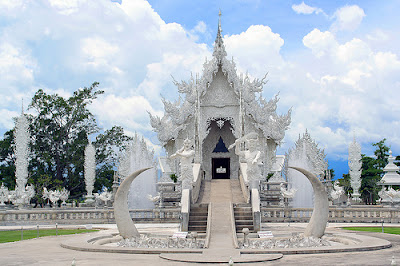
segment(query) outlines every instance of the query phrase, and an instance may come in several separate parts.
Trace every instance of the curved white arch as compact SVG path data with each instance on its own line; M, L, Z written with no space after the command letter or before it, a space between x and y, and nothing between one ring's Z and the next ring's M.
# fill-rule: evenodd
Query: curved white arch
M136 171L129 176L122 182L117 191L115 196L114 205L114 213L115 219L120 235L124 238L140 237L140 235L135 226L130 216L128 206L127 199L131 183L138 175L152 167L144 168Z
M310 220L304 232L304 236L312 236L320 238L324 235L325 230L329 215L329 207L328 196L325 190L324 186L321 182L315 175L304 169L297 167L293 167L289 166L289 167L298 171L304 174L308 179L312 185L314 192L314 207L312 215Z

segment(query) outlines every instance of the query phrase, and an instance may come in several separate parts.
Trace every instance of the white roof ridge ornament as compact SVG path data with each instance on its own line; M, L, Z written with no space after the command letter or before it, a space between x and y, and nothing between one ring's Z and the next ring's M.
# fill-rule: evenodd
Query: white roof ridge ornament
M221 9L219 12L219 18L217 34L214 46L213 56L217 59L218 63L218 65L221 65L223 60L227 55L223 41L222 35L221 18Z

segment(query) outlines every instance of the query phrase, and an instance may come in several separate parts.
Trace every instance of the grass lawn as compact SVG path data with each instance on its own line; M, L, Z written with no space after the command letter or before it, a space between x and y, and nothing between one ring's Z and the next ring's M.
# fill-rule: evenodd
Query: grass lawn
M22 240L21 239L21 230L13 230L11 231L0 231L0 243L13 242ZM75 234L91 232L98 231L98 230L76 229L58 229L58 235L64 235ZM23 230L23 240L35 238L37 237L37 230ZM56 229L39 229L39 237L56 235Z
M382 232L382 227L380 226L376 227L343 227L343 229L348 230L358 231L373 232ZM384 227L384 233L395 234L400 234L400 227Z

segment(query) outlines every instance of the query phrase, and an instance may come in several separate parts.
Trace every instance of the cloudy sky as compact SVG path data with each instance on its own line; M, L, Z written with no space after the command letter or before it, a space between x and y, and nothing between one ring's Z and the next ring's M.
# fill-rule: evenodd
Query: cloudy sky
M347 149L354 136L361 143L363 154L372 155L371 144L385 138L394 155L400 155L400 32L399 1L318 1L238 0L214 1L156 0L124 0L120 1L98 0L0 0L0 135L14 126L12 118L20 113L21 99L27 104L39 88L68 97L75 90L98 81L105 93L90 106L101 127L107 129L120 124L130 135L135 131L145 136L160 152L156 136L151 129L146 111L161 115L163 111L160 94L170 100L178 99L178 94L172 82L171 74L176 80L188 80L191 74L200 73L206 57L210 58L217 29L218 11L222 10L222 27L228 58L234 57L239 71L260 79L267 71L269 82L264 88L263 96L269 99L279 92L278 113L284 114L293 106L291 126L278 153L283 154L306 129L326 153L330 166L340 176L347 171Z

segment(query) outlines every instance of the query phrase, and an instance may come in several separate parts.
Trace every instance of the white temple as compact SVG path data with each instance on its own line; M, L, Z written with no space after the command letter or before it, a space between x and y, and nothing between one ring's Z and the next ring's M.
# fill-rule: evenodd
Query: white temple
M183 95L184 101L169 102L163 98L165 112L162 118L150 114L151 124L158 136L159 141L166 151L169 157L182 147L185 139L189 138L194 143L195 153L194 161L200 164L207 180L218 178L234 179L238 178L239 164L239 156L235 154L234 149L228 150L229 146L237 139L251 132L256 132L258 137L258 143L257 147L261 152L262 167L261 172L264 179L270 172L276 157L276 149L282 140L291 121L291 109L284 116L276 113L277 103L279 99L277 96L267 102L262 96L263 86L266 82L265 77L261 79L250 79L249 76L238 75L234 61L226 59L227 55L221 33L221 20L219 20L217 37L216 37L212 60L206 60L203 66L203 73L199 76L193 77L188 81L174 82L179 92ZM161 165L162 170L168 168L172 172L178 174L177 162L169 159L160 159L160 162L169 165Z
M400 176L397 172L400 170L398 166L394 164L395 157L392 156L392 152L390 149L389 154L388 163L383 170L385 174L380 181L380 185L382 186L382 190L378 193L381 198L381 202L384 204L396 205L400 205L400 190L393 189L393 186L400 186Z
M118 174L121 180L121 182L132 173L137 170L147 167L153 167L139 176L132 182L128 197L128 206L132 209L150 209L154 208L154 203L148 199L148 195L152 196L156 195L157 169L155 165L154 155L154 151L148 147L143 137L141 139L136 133L133 139L127 147L124 153L120 158L118 170Z
M314 204L313 193L313 189L311 184L303 174L293 169L288 168L288 166L300 167L309 171L321 179L327 171L328 164L325 158L324 151L318 148L318 144L311 138L310 134L306 131L296 142L294 148L289 150L286 156L285 168L284 171L290 188L298 189L293 198L292 205L294 207L312 208ZM327 180L330 180L329 176Z

